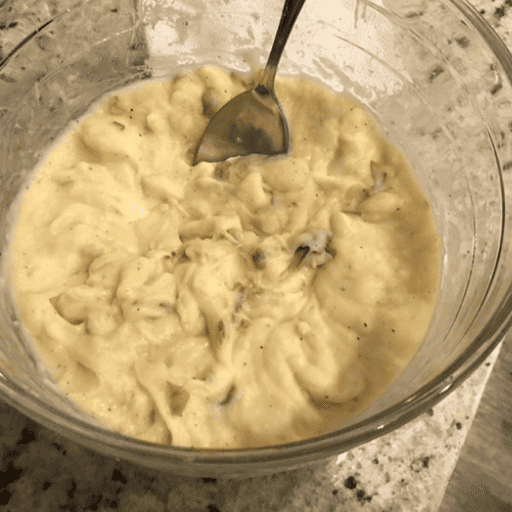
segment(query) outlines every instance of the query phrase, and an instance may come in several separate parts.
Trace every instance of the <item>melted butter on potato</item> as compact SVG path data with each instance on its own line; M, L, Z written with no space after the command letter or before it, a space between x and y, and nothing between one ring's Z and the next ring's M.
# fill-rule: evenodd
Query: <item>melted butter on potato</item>
M147 84L115 95L71 131L38 171L23 201L11 252L12 285L20 317L62 391L106 425L125 434L153 442L208 448L231 448L279 444L316 436L341 426L383 391L409 362L427 332L436 298L440 260L439 244L429 205L400 152L386 141L376 121L358 104L309 80L281 79L276 86L291 127L291 154L272 157L254 155L217 164L190 165L194 147L213 112L246 87L239 78L212 67L183 73L171 81Z

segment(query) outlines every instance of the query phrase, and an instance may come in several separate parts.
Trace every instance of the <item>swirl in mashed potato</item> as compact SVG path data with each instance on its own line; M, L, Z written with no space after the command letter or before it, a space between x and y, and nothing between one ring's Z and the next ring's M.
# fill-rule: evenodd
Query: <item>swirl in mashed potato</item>
M404 369L426 334L436 297L439 267L439 242L429 206L402 154L386 141L375 120L355 102L308 80L286 79L278 80L278 95L287 113L292 135L290 154L276 157L251 156L214 164L191 165L193 150L210 117L225 102L248 86L240 79L213 67L183 73L170 81L156 82L118 93L76 126L37 172L24 197L13 240L11 260L13 290L21 319L60 388L74 401L116 431L148 441L205 448L231 448L279 444L315 436L342 426L380 393Z

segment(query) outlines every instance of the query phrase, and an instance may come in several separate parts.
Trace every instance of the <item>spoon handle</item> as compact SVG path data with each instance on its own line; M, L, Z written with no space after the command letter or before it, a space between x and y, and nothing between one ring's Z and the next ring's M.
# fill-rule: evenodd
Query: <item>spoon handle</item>
M296 20L305 1L306 0L285 0L285 1L279 25L273 44L261 81L256 90L267 94L272 93L274 86L274 82L279 61L286 43ZM263 87L266 91L262 90Z

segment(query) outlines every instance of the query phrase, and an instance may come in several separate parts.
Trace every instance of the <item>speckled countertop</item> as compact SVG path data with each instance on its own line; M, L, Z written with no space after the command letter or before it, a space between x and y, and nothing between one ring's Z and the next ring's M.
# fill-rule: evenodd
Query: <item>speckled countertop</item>
M411 423L394 432L317 466L269 476L238 480L199 479L163 474L97 454L36 424L0 401L0 510L13 512L24 511L103 511L205 512L270 511L283 512L308 510L319 511L410 511L433 512L437 511L476 411L486 383L498 355L499 349L463 385L431 410ZM491 24L508 45L512 48L512 0L469 0ZM0 0L0 60L8 42L19 40L38 20L5 9L6 0Z

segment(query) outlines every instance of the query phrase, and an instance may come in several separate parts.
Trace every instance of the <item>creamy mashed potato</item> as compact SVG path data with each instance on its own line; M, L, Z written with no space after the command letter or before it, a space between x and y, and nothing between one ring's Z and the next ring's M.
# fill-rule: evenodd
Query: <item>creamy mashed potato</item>
M168 82L156 82L118 93L72 129L35 175L24 197L13 239L11 259L12 286L22 322L57 383L70 398L111 428L130 436L159 443L208 448L231 448L277 444L316 436L341 426L377 395L404 369L426 334L436 297L440 259L437 235L429 206L402 154L385 140L375 120L359 105L311 81L295 79L277 81L278 95L288 116L292 137L290 154L276 157L251 156L214 164L191 165L193 151L210 115L249 84L216 68L205 68L183 73Z

